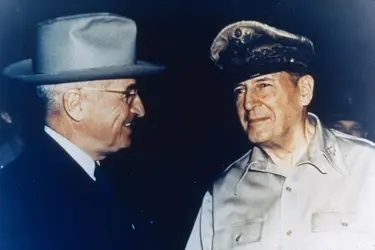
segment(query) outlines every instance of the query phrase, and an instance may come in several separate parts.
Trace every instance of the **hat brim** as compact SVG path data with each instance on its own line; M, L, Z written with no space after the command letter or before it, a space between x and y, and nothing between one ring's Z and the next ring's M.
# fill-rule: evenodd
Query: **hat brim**
M67 71L50 74L35 74L33 71L32 59L27 59L12 64L8 66L3 70L3 74L8 77L19 81L28 82L38 85L55 84L60 83L84 81L109 79L132 78L155 75L165 70L165 66L150 63L143 61L137 61L137 64L126 66L114 66L88 69Z

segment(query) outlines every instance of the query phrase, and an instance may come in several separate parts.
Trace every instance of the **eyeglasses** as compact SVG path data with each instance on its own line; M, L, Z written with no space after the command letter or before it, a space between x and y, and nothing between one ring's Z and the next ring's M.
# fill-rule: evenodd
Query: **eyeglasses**
M79 89L82 89L89 90L106 92L110 93L114 93L123 95L124 100L127 104L131 104L134 100L138 94L138 89L134 88L135 87L126 89L128 90L122 91L112 90L102 89L92 88L86 87L84 87Z

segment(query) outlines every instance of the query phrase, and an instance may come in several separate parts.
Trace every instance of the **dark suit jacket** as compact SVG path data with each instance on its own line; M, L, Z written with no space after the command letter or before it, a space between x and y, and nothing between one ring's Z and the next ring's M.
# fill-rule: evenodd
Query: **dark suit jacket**
M17 159L0 172L0 250L72 250L121 249L125 250L142 249L156 249L152 239L147 223L142 220L139 212L128 205L124 206L116 199L104 192L65 151L48 135L44 135L39 141Z

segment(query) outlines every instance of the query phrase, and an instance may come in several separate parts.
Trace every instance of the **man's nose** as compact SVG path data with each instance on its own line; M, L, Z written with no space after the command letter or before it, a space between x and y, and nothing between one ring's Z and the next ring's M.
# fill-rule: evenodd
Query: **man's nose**
M258 101L258 99L254 92L247 90L245 94L244 102L244 106L245 110L249 111L252 110Z
M139 95L137 95L133 101L132 104L131 110L130 110L132 113L137 115L137 117L141 117L145 116L145 109L141 99Z

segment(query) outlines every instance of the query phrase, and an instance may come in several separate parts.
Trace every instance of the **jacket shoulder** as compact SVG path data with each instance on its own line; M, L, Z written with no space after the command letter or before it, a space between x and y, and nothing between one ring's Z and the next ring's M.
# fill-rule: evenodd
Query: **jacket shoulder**
M364 173L366 173L365 169L371 170L371 171L375 170L373 166L375 165L375 143L367 139L361 138L354 136L349 135L335 130L331 130L334 135L336 139L337 144L342 156L346 163L348 168L352 171L358 171Z
M248 151L240 157L226 167L224 171L223 170L215 180L211 190L209 192L211 195L213 192L213 190L215 186L219 186L224 182L228 185L235 185L239 179L240 179L244 172L246 168L248 162L251 155L252 149Z
M240 157L234 161L226 167L222 174L224 174L224 175L228 172L233 168L238 167L240 165L242 165L242 163L247 162L251 154L252 150L251 148L249 151L248 151Z
M354 145L359 147L364 148L375 150L375 144L374 142L367 139L354 136L332 129L329 130L334 134L337 139L338 143L342 146Z

